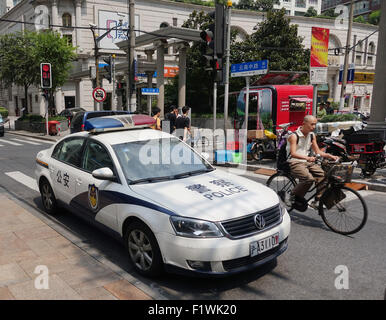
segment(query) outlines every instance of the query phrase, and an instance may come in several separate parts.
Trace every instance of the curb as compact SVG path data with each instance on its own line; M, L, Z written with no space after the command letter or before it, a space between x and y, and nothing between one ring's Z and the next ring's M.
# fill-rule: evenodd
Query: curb
M45 136L41 136L31 135L26 133L15 131L6 131L6 133L11 134L22 136L38 139L43 140L49 141L56 142L60 139L64 137L65 136L57 136L61 138L57 139Z

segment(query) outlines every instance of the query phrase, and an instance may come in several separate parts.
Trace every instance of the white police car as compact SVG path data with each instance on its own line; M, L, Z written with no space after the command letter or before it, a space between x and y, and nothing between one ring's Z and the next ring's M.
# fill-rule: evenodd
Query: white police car
M36 159L36 176L45 210L52 215L60 204L72 211L94 220L113 231L124 240L130 258L137 271L148 276L157 275L164 269L177 272L181 271L215 275L225 275L249 269L270 261L285 251L290 230L290 218L285 208L281 206L275 192L261 184L214 168L195 151L182 141L167 133L146 128L154 123L154 119L145 115L126 115L90 119L86 123L86 131L66 136L49 149L39 152Z

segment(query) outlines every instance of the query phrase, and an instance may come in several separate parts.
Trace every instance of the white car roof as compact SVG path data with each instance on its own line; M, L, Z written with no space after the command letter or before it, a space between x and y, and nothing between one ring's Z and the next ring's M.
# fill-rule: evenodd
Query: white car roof
M139 141L173 137L168 133L164 132L148 128L149 129L136 129L117 131L103 133L97 134L87 134L91 137L105 144L114 145L129 142Z

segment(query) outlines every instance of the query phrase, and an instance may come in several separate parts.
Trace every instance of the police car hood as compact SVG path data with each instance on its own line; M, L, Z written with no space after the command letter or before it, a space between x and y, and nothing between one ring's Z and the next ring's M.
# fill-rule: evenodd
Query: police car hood
M181 179L162 182L142 184L134 185L130 186L133 191L146 198L151 202L182 216L213 221L220 221L239 217L259 211L277 205L279 200L275 192L262 184L249 179L218 170Z

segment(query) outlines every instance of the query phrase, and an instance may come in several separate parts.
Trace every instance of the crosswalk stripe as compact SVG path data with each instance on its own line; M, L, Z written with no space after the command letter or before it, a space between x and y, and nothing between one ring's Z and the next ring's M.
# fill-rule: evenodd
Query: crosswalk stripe
M36 191L39 192L39 189L36 180L27 175L26 175L19 171L15 171L13 172L6 172L5 174L11 178L24 185L31 189Z
M12 138L13 141L16 141L25 143L35 145L42 145L39 143L26 140L16 139L17 138Z
M5 145L0 145L0 147L3 147Z
M57 142L45 140L40 139L28 138L27 137L24 139L31 141L41 143L50 144L54 144Z
M2 143L5 143L16 146L22 146L22 144L6 140L1 140Z

